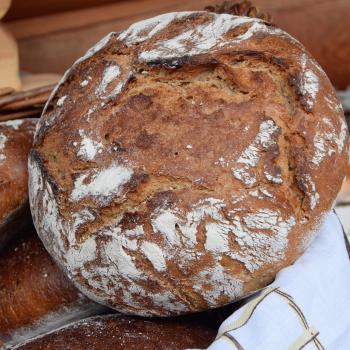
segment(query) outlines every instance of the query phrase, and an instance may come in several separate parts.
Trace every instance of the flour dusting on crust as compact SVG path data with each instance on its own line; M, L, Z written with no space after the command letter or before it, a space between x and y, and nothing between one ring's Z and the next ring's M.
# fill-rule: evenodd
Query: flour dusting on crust
M241 25L259 20L247 17L236 17L226 14L219 15L211 14L212 19L203 25L199 25L192 29L181 33L173 38L158 42L154 46L154 48L148 51L143 51L139 56L140 61L145 62L155 61L161 58L173 58L182 57L186 55L195 55L207 52L215 47L217 49L229 44L222 37L231 30ZM236 40L244 40L244 38L242 37Z
M315 152L313 157L311 161L314 166L318 167L327 155L329 157L337 153L341 154L344 148L347 132L347 127L346 123L343 119L339 119L340 125L340 129L337 133L335 126L330 118L325 117L320 120L320 124L322 124L322 128L318 129L314 137L314 142Z
M257 181L256 176L252 168L254 168L258 165L261 155L262 151L266 151L272 146L276 144L276 140L272 137L280 131L280 127L272 120L267 120L262 122L259 128L259 131L254 140L252 144L245 149L238 159L237 162L238 165L232 168L232 171L235 178L241 181L248 187L252 187ZM272 176L268 177L270 175L267 173L268 180L274 181L274 179ZM278 178L276 183L281 183L282 179Z
M251 38L257 33L281 36L285 36L289 40L293 39L280 29L267 26L261 19L239 16L234 16L227 14L221 14L207 13L208 19L206 23L198 25L191 29L181 32L173 37L162 41L158 41L151 46L148 50L143 50L139 55L140 62L152 62L161 59L176 59L181 57L199 55L213 50L217 50L236 45ZM179 13L171 14L167 17L166 21L162 22L162 17L152 19L152 23L146 22L147 23L140 22L134 25L119 36L119 39L125 41L129 45L149 39L173 22L182 18L201 13L195 12L193 13ZM244 33L229 40L224 37L236 28L247 24L251 24Z
M88 160L90 161L94 159L97 153L101 153L103 148L103 144L101 142L95 141L86 135L85 131L82 129L80 129L79 132L80 137L82 138L81 141L80 147L77 153L78 157L83 159L84 160Z
M278 262L284 255L284 253L288 246L288 235L290 231L297 222L293 216L284 219L279 212L268 209L262 209L252 213L238 215L234 211L230 216L230 220L226 219L223 211L225 207L225 203L221 200L213 198L209 198L193 206L192 211L187 214L186 221L178 210L169 210L160 209L152 222L153 228L155 232L159 232L164 235L168 241L169 246L165 250L169 252L175 244L180 245L186 249L192 247L197 241L198 227L204 223L206 238L204 246L207 251L211 251L216 257L218 264L222 253L226 253L231 257L245 263L248 270L253 271L268 263ZM230 248L229 241L235 239L242 247L242 253L234 254ZM183 254L182 258L184 262L193 260L195 256Z
M315 103L317 94L319 90L319 79L315 73L309 67L311 59L308 59L307 55L303 54L301 58L301 86L300 88L302 95L306 97L306 103L309 109L312 109Z
M128 46L143 42L150 39L155 35L164 29L172 22L176 20L181 18L190 16L194 12L174 12L164 14L148 19L137 22L131 25L128 29L124 31L118 36L118 40L124 41Z
M241 215L234 215L232 227L232 232L234 233L236 242L241 246L241 250L236 252L230 252L229 255L233 258L242 261L248 270L252 272L258 269L263 265L277 263L283 258L285 252L288 247L288 235L291 229L296 225L296 219L292 216L283 218L279 212L268 209L259 209L252 213Z
M147 258L152 264L157 271L161 272L166 270L167 269L166 264L162 250L159 246L154 243L145 241L147 242L142 243L141 247L141 251Z
M0 126L6 126L11 127L15 130L16 130L20 129L18 128L26 121L31 119L16 119L14 120L10 120L2 122L0 122Z
M315 208L319 202L320 196L318 192L317 191L316 186L312 178L309 174L304 174L301 179L302 185L303 183L305 193L308 199L309 199L310 207L311 210L315 209Z
M86 171L77 177L74 182L74 186L70 196L71 201L78 201L88 197L94 198L98 202L106 205L114 198L112 197L120 194L123 186L130 180L133 173L133 169L115 163L109 167L101 170L93 169Z
M6 159L6 155L4 153L5 146L7 139L6 135L5 135L2 133L0 133L0 162L5 160Z
M100 96L105 93L107 86L112 82L119 77L121 72L120 69L119 65L114 64L116 65L111 65L106 67L103 74L102 80L99 86L96 88L95 93L99 96Z
M67 99L67 95L63 95L65 96L60 97L57 101L56 105L60 107L61 107L63 106L66 99Z
M243 287L243 283L238 279L231 276L225 271L221 264L216 264L215 268L210 268L200 272L198 277L203 281L206 281L203 283L195 284L193 289L203 294L205 299L210 307L215 307L215 302L213 302L223 295L232 296L237 296L241 295Z

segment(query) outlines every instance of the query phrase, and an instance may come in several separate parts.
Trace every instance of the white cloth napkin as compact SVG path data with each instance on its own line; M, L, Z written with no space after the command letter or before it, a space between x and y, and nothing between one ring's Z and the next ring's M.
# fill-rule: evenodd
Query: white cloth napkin
M342 227L335 213L330 213L319 234L304 254L292 265L279 272L273 284L257 294L222 323L216 339L208 349L213 350L300 350L315 350L319 349L336 350L350 350L350 266L349 257L346 250Z

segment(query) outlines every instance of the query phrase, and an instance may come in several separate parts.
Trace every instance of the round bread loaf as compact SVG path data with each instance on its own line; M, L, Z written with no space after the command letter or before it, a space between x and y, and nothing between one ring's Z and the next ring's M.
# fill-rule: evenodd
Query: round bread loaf
M29 341L24 344L14 348L15 349L28 350L32 349L39 350L83 350L87 349L92 350L122 350L126 349L161 350L181 350L189 348L207 348L215 338L216 331L205 325L194 321L176 320L155 320L151 321L147 320L122 317L117 315L110 315L106 316L99 316L77 322L48 334Z
M208 309L232 302L267 285L281 268L293 263L307 247L334 202L345 174L348 152L348 135L341 106L327 76L300 43L281 30L259 19L203 12L182 12L166 14L134 24L124 32L110 34L78 60L64 76L46 105L35 136L34 147L30 155L30 202L35 225L45 246L80 290L93 299L125 313L144 315L172 315Z
M6 242L24 227L31 222L30 212L28 202L28 173L27 168L28 154L32 144L37 119L20 119L3 122L0 122L0 249L4 246Z
M89 300L80 293L57 266L46 251L33 228L30 232L24 231L3 250L0 259L0 340L9 345L13 345L39 334L45 333L75 320L105 312L105 308Z

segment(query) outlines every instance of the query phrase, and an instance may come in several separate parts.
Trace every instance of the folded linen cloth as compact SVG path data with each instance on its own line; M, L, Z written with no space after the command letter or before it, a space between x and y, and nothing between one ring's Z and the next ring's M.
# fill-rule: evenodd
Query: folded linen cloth
M297 350L301 349L306 350L322 349L333 350L350 350L350 263L345 244L343 229L335 213L331 212L328 216L318 235L303 255L292 265L280 271L273 284L251 297L248 302L226 319L219 329L217 337L208 350Z

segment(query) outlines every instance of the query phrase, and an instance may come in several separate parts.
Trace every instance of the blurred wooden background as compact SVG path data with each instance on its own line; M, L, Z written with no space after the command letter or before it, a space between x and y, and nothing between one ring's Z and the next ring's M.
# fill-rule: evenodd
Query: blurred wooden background
M35 73L62 73L75 59L79 57L94 43L107 33L111 31L118 31L126 27L131 23L137 20L170 11L202 9L207 5L222 2L214 0L133 0L129 1L107 0L12 0L12 4L3 21L7 27L13 34L18 43L21 69L27 71ZM260 8L268 11L272 14L274 23L286 30L303 42L324 68L337 88L343 89L350 84L350 0L256 0L252 2Z

